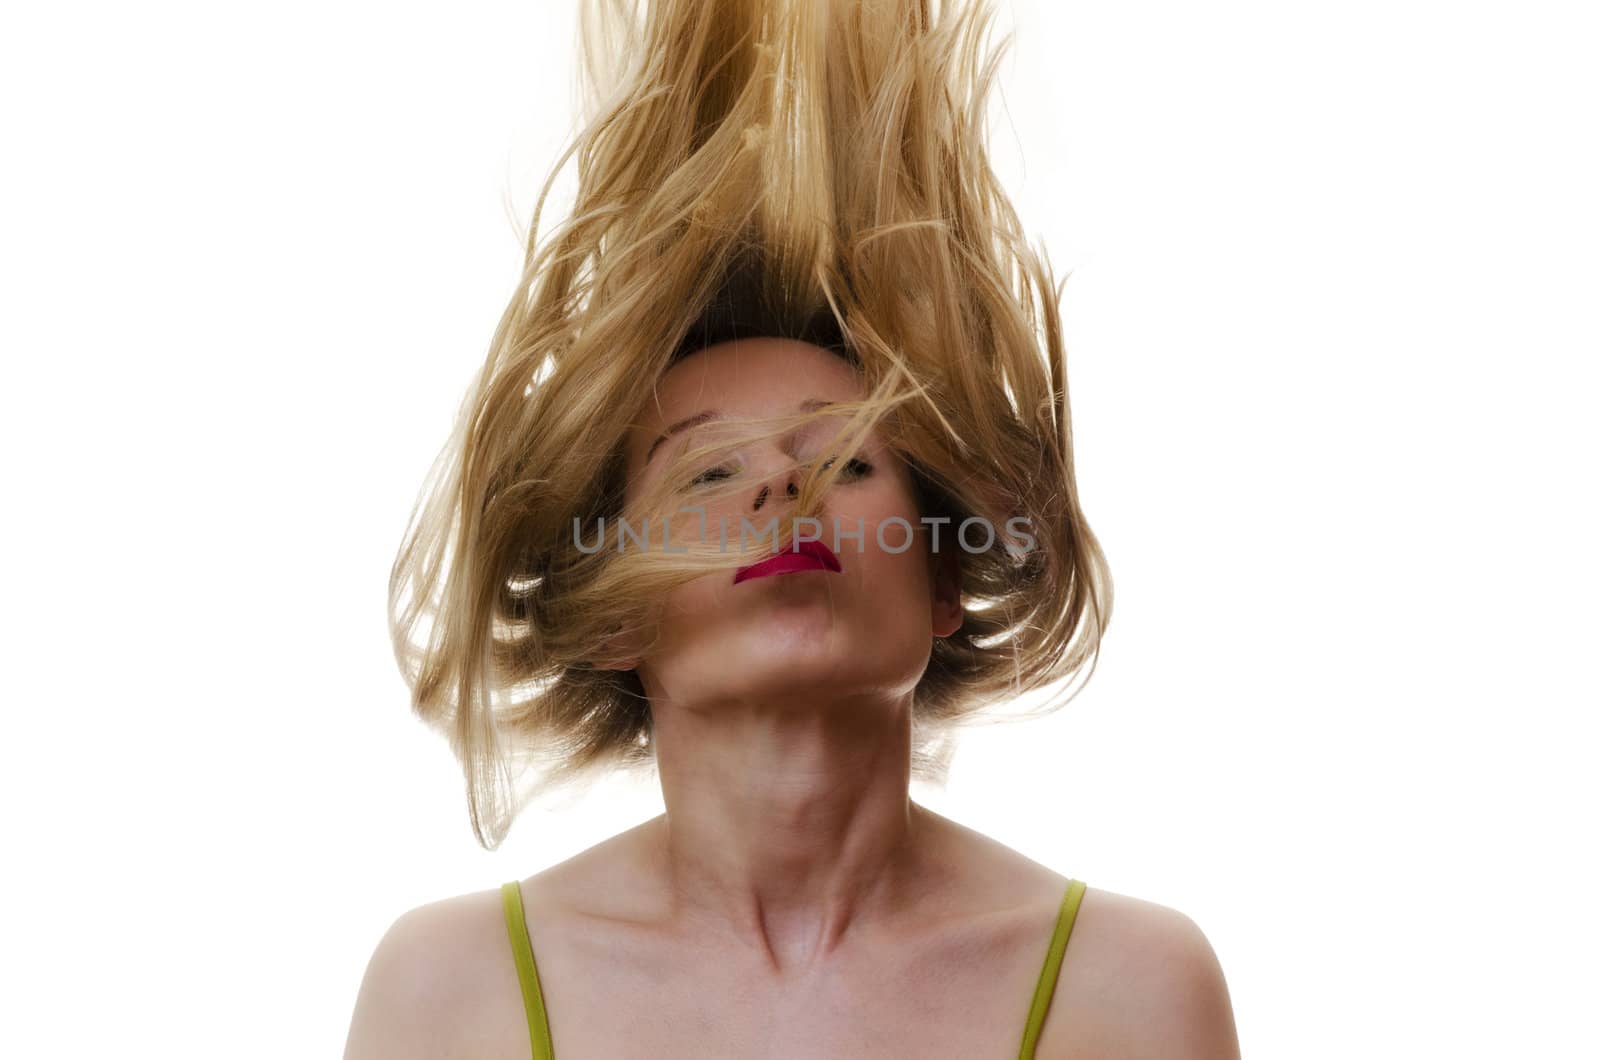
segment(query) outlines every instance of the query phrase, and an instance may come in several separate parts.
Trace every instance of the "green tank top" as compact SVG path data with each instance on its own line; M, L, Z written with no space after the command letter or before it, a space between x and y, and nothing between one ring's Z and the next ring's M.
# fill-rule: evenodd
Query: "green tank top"
M533 1060L554 1060L552 1040L525 918L520 885L516 880L501 885L506 923L515 960L528 1021ZM1028 1010L1018 1060L1032 1060L1041 1028L1052 998L1059 969L1079 905L1086 888L1083 882L1074 879L1069 882L1062 901L1047 954Z

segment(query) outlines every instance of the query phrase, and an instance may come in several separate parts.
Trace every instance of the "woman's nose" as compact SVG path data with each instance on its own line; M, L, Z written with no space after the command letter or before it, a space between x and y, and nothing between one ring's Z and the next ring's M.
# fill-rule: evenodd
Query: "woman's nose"
M793 499L798 496L799 491L796 480L799 474L799 468L791 468L782 475L784 495L788 499ZM754 499L753 510L760 510L773 494L772 482L762 484Z

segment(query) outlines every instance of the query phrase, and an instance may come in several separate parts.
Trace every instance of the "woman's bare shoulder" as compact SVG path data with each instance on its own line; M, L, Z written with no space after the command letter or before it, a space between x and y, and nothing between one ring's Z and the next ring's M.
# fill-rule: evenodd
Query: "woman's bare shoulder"
M1231 1003L1222 969L1209 939L1193 918L1172 907L1086 884L1037 1049L1039 1060L1076 1060L1087 1057L1162 1057L1177 1060L1237 1060L1239 1050Z
M430 901L401 913L384 932L369 960L358 994L344 1053L345 1060L490 1054L507 1040L526 1038L526 1028L507 1017L521 1012L520 990L499 886Z
M1023 922L1037 953L1043 954L1071 878L1085 884L1036 1051L1039 1060L1079 1060L1090 1057L1162 1057L1177 1060L1236 1060L1238 1048L1231 1004L1220 964L1207 936L1192 917L1167 905L1101 888L1084 869L1062 874L989 836L932 814L946 831L950 850L966 865L989 904L1027 905L1031 910Z

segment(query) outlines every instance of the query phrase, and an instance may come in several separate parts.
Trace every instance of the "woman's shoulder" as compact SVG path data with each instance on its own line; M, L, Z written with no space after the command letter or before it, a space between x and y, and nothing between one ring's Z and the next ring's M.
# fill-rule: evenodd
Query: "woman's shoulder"
M492 1055L507 1042L526 1041L527 1027L511 1017L521 1017L520 992L500 885L422 903L398 915L384 932L370 957L359 991L346 1045L345 1060L382 1057L392 1060L449 1055Z
M1063 874L982 833L957 825L953 833L991 896L1011 895L1030 910L1023 922L1040 954L1045 950L1072 879L1084 883L1036 1052L1038 1060L1127 1055L1223 1060L1239 1055L1231 1006L1220 963L1206 934L1192 917L1172 906L1101 887L1084 869Z
M1239 1055L1231 1003L1220 963L1206 934L1190 916L1167 905L1090 885L1083 891L1037 1053L1039 1060L1118 1055L1156 1055L1183 1060L1231 1060Z

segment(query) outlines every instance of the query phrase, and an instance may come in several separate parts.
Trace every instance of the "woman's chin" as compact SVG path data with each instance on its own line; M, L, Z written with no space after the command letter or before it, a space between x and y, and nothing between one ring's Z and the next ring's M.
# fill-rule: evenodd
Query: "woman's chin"
M767 613L752 621L741 630L736 645L730 645L729 658L738 660L745 665L767 668L830 668L852 656L851 645L836 616L814 608L783 608Z
M743 626L734 637L725 639L711 654L730 682L752 688L781 690L824 684L862 658L859 651L853 649L846 630L826 611L820 614L801 609L790 609L785 613L767 613Z
M806 708L814 707L819 700L853 698L862 694L882 694L891 689L911 691L927 666L927 648L873 636L840 623L820 624L769 615L742 628L732 635L704 642L676 656L666 686L688 701L791 704Z

